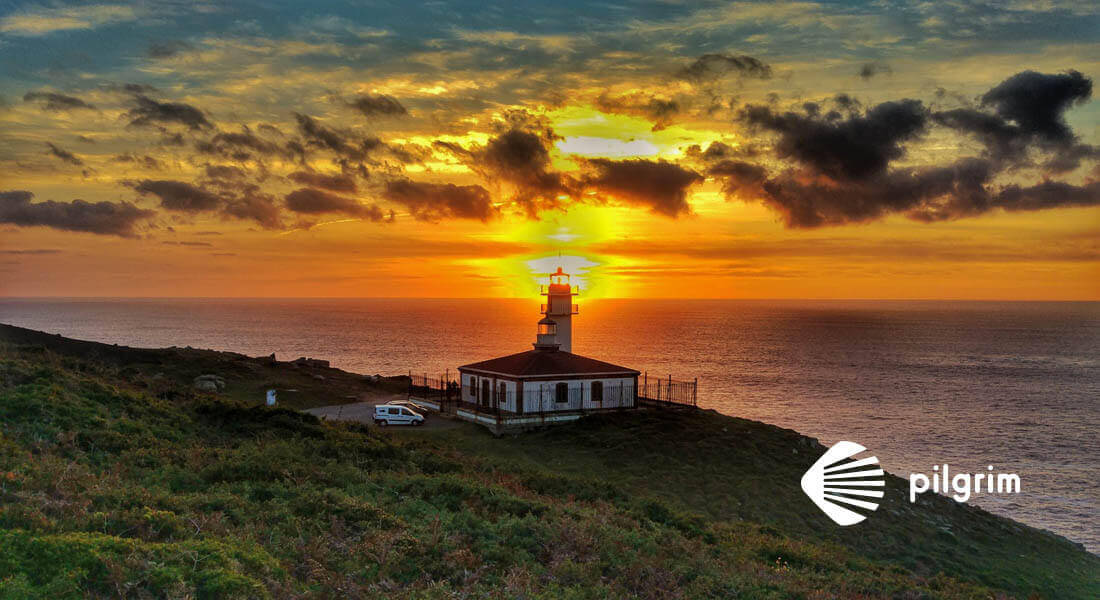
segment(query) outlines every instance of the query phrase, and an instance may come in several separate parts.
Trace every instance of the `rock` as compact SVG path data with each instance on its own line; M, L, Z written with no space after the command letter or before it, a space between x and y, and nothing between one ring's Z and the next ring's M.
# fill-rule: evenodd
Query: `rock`
M305 357L300 357L291 362L294 364L314 368L328 368L330 365L330 361Z
M325 379L326 378L322 375L318 374L314 374L313 373L312 378L319 381L324 381Z
M193 382L196 390L208 392L217 393L225 389L225 380L219 376L211 374L204 374L196 377Z

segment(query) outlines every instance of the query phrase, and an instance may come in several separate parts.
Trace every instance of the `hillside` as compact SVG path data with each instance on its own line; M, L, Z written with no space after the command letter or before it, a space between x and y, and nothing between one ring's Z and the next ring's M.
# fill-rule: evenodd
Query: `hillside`
M1061 538L939 497L913 506L888 500L865 524L845 529L831 527L798 489L798 476L821 452L815 441L788 430L708 412L635 414L499 440L473 425L438 431L380 431L365 426L327 423L289 409L254 406L268 386L301 390L283 404L301 408L394 389L400 380L375 382L333 369L318 371L233 354L187 349L141 350L72 340L0 325L0 597L393 598L456 597L600 598L611 597L887 598L1096 597L1100 594L1100 559ZM221 395L195 392L190 382L200 374L218 374L228 384Z

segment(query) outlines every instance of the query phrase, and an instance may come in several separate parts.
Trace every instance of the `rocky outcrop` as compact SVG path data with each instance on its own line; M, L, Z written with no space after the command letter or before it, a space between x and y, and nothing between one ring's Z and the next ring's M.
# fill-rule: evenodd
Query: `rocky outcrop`
M226 385L224 379L219 376L211 374L206 374L195 377L193 384L195 389L203 392L218 393L224 390Z

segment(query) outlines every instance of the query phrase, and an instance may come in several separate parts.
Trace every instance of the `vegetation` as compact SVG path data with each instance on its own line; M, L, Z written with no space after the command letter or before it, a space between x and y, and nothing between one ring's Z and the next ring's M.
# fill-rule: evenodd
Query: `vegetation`
M1100 589L1100 559L1060 538L947 501L907 506L887 502L874 517L851 532L826 526L797 489L797 474L820 452L814 442L790 431L710 413L637 414L497 440L475 426L433 431L380 431L362 425L326 423L294 410L256 406L243 391L263 391L274 377L297 377L261 360L193 350L138 350L79 342L2 326L0 333L0 598L426 598L430 597L625 598L632 597L869 598L1095 597ZM333 385L330 394L317 387L317 401L369 386L356 375L335 375L292 384ZM190 380L207 372L227 378L227 391L219 396L194 392Z

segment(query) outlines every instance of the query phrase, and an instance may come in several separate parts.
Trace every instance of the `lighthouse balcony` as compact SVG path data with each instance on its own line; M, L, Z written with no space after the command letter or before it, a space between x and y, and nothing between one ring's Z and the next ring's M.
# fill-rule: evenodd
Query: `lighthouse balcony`
M580 287L573 287L567 284L551 284L540 286L540 295L546 295L550 294L559 295L580 295Z
M570 314L579 314L579 305L575 303L571 304L566 304L565 306L555 305L554 310L550 311L550 305L545 303L540 305L540 312L544 314L566 314L563 309L571 310Z

